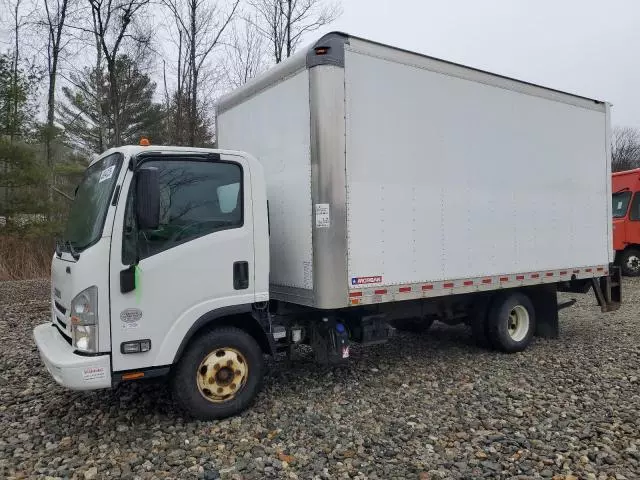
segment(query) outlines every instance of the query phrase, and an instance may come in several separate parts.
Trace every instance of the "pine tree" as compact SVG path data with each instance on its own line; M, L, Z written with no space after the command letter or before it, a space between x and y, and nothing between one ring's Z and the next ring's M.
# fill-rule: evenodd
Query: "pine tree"
M64 100L58 104L60 122L70 142L76 147L87 152L100 153L100 125L105 126L103 143L105 149L115 146L113 115L111 109L109 76L103 71L99 72L94 68L86 68L78 74L71 76L73 87L66 87L62 89ZM116 65L116 73L118 78L121 131L121 136L124 144L137 144L141 136L146 136L154 143L163 143L162 135L164 107L153 101L156 88L156 84L150 80L148 75L140 71L134 61L126 56L119 56ZM97 85L98 72L103 80L103 84Z
M191 99L185 94L180 95L176 91L172 97L171 102L168 109L164 127L165 131L163 144L189 146L193 139L193 146L200 147L214 147L212 129L211 119L203 114L204 106L200 104L196 111L195 125L192 132L188 119L192 113L190 111Z
M42 76L38 68L33 66L24 68L19 66L15 73L12 66L13 60L9 54L0 54L0 136L7 136L21 140L25 140L33 134L37 128L36 118L38 109L36 95L39 81ZM14 72L16 77L14 80Z

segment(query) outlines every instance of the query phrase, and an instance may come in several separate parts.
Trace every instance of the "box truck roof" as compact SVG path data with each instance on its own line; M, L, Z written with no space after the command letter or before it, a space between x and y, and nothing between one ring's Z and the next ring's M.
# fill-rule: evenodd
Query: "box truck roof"
M359 48L354 44L367 45L374 48L386 50L400 56L415 56L434 61L450 67L449 74L456 76L456 70L463 70L475 72L480 75L492 77L494 81L499 80L506 82L504 87L509 88L516 84L546 91L557 100L564 96L598 105L605 104L600 100L594 99L520 80L510 77L426 55L341 32L332 32L325 35L315 42L246 84L220 99L217 105L217 113L221 113L242 102L267 87L288 77L305 68L311 68L318 65L332 65L344 67L345 45L351 45L351 48ZM527 93L533 93L530 89Z

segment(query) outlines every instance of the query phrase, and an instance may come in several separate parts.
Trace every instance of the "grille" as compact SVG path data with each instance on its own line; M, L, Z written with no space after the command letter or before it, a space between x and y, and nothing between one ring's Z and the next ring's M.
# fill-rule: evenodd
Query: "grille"
M66 314L67 309L62 306L61 304L56 301L54 301L54 306L55 304L56 309L58 309L58 311L64 315Z
M69 345L72 345L72 341L71 337L67 335L62 331L58 325L55 325L56 328L61 335Z

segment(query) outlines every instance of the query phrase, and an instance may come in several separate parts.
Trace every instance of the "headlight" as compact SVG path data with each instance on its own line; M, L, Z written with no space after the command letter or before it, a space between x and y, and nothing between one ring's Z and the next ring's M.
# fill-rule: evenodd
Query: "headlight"
M96 286L92 286L81 292L72 300L70 308L73 344L77 349L83 351L91 353L97 353L98 349L98 316L97 312L98 306L98 292Z
M73 345L79 350L92 353L97 353L97 326L83 326L80 325L72 327L73 333Z

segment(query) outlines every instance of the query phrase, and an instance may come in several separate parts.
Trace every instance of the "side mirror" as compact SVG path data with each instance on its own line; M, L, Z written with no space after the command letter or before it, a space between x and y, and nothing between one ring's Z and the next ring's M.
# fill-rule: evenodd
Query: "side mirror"
M160 219L160 198L159 175L157 168L147 167L143 167L136 171L136 183L135 210L138 227L141 230L158 228Z

